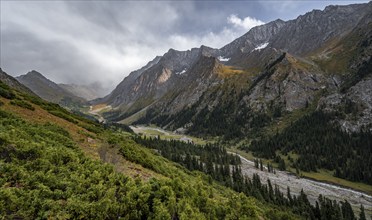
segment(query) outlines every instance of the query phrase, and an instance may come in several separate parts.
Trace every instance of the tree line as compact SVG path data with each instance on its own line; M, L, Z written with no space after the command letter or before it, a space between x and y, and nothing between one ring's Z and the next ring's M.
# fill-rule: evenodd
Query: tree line
M142 137L138 136L133 139L138 143L155 150L163 156L171 160L180 164L190 170L199 170L209 175L211 179L214 179L223 185L231 188L238 192L241 192L248 196L252 196L266 203L290 209L296 214L300 215L308 219L356 219L355 215L348 201L340 202L326 198L321 195L314 206L309 201L306 195L302 190L298 196L293 195L288 186L286 195L282 193L276 184L273 185L269 179L266 183L262 183L258 174L254 174L252 178L243 175L240 166L240 160L236 155L228 154L223 147L213 144L209 144L205 146L196 145L191 143L186 143L175 140L168 141L155 137ZM255 160L256 169L263 169L262 160ZM361 214L360 219L365 219L364 211ZM365 210L362 205L360 210ZM270 172L275 172L273 168Z
M309 115L305 116L297 121L280 133L267 137L261 137L261 139L255 140L248 146L241 147L242 149L253 152L255 156L270 159L274 159L278 157L278 151L286 156L290 151L300 156L298 159L293 161L292 166L303 171L316 171L322 168L334 171L334 176L353 181L360 181L368 184L372 184L372 173L370 168L372 167L372 132L367 129L363 129L359 132L354 132L348 133L344 131L337 125L332 122L338 115L334 114L317 111Z

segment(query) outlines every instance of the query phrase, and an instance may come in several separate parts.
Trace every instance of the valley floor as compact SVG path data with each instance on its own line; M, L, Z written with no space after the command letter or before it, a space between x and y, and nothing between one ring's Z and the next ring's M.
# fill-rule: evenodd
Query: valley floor
M292 194L299 195L302 188L306 194L310 202L314 204L320 194L330 199L340 201L348 200L354 209L355 213L359 213L359 209L361 204L364 206L367 217L372 214L372 196L366 193L365 193L350 189L323 182L311 180L306 178L301 178L289 172L281 171L277 170L275 174L267 172L267 167L264 167L263 171L254 167L254 162L250 160L238 153L233 154L238 154L242 161L242 173L252 178L253 174L255 173L259 174L262 183L266 183L269 178L272 184L277 184L282 192L286 194L287 190L287 186L289 186ZM179 140L182 138L192 140L196 143L205 143L205 141L198 138L177 134L170 131L167 131L157 127L151 126L132 126L131 128L138 134L155 137L159 135L163 139L174 139Z
M243 173L251 178L255 173L259 174L262 183L267 183L267 179L270 179L271 183L278 185L280 189L283 193L287 193L287 186L289 186L292 194L299 195L302 188L307 195L310 202L314 204L320 194L330 199L340 201L344 201L346 198L352 206L354 210L354 212L359 213L359 208L362 203L365 208L366 214L369 216L372 212L372 196L365 193L341 187L335 185L322 182L314 181L309 179L297 177L291 173L283 171L276 171L275 174L267 172L267 167L264 167L264 172L254 167L254 162L249 160L238 154L241 159L242 163L241 167Z

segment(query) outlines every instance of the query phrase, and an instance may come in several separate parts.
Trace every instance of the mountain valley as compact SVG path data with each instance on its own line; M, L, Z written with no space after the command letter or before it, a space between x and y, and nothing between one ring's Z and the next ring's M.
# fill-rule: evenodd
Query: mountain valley
M56 83L34 70L15 78L0 70L0 219L208 219L368 219L372 213L372 2L361 4L331 5L322 10L314 10L287 21L279 19L253 27L246 33L219 49L206 46L180 51L171 48L161 56L156 56L144 66L128 74L110 93L103 97L100 84L81 85Z

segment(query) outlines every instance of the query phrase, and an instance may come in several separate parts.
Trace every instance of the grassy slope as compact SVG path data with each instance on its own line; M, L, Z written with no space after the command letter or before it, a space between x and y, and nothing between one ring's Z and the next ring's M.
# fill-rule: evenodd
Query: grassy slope
M26 109L22 107L11 105L9 100L0 97L1 102L0 111L2 115L0 120L1 156L2 171L0 177L0 213L6 218L18 217L45 218L56 217L61 219L82 217L87 218L112 218L115 213L126 213L126 218L135 219L145 215L153 219L157 215L168 218L170 213L176 209L181 219L197 219L212 218L217 215L232 219L239 216L254 219L271 218L275 216L287 218L295 217L268 205L263 205L256 200L234 192L213 182L209 182L205 175L197 172L192 173L145 148L133 142L128 133L103 130L100 126L67 113L55 106L51 109L45 110L47 103L16 92L18 98L32 105L36 110ZM114 166L104 164L98 158L107 159L103 152L111 152L110 156L112 160L108 159ZM117 157L119 152L125 157ZM57 111L62 114L50 114ZM39 104L31 104L31 100ZM127 176L140 178L131 179ZM9 157L11 161L5 161Z

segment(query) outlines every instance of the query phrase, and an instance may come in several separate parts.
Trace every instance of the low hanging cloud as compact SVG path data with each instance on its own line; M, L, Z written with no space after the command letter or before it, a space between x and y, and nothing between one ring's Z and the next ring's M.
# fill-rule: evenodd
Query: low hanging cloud
M176 45L176 48L180 50L186 50L196 46L204 45L215 48L220 48L231 42L237 38L248 32L252 28L264 24L264 22L257 19L250 17L240 18L236 15L232 14L226 18L226 23L224 27L218 32L208 32L201 35L196 34L192 35L183 35L175 34L170 36L171 45Z
M1 68L14 76L24 74L33 69L39 71L50 79L58 83L90 84L98 82L105 88L105 93L109 92L127 75L132 71L139 68L158 55L162 55L170 48L185 50L204 45L216 48L220 48L246 32L252 27L264 23L251 17L240 18L235 15L220 15L207 11L200 12L193 2L182 2L178 3L164 2L160 4L148 1L145 5L137 2L45 2L1 2ZM196 17L200 16L200 19L191 19L189 17ZM211 25L218 28L209 29ZM197 22L195 25L189 22Z
M264 22L259 20L255 18L249 17L249 16L244 18L244 19L239 18L237 15L232 14L227 18L228 22L229 23L234 25L234 27L239 28L240 28L246 31L256 26L264 24Z
M98 82L104 87L106 93L113 89L120 81L132 71L139 68L158 55L162 55L171 48L178 50L185 50L204 45L216 48L220 48L249 31L253 27L278 18L292 18L298 15L299 11L305 12L315 8L313 1L298 2L292 0L284 2L258 1L234 1L230 2L218 1L213 4L203 1L137 1L1 1L0 35L0 67L5 71L14 76L24 74L33 69L39 71L50 79L58 83L90 84ZM316 1L317 6L333 3Z

